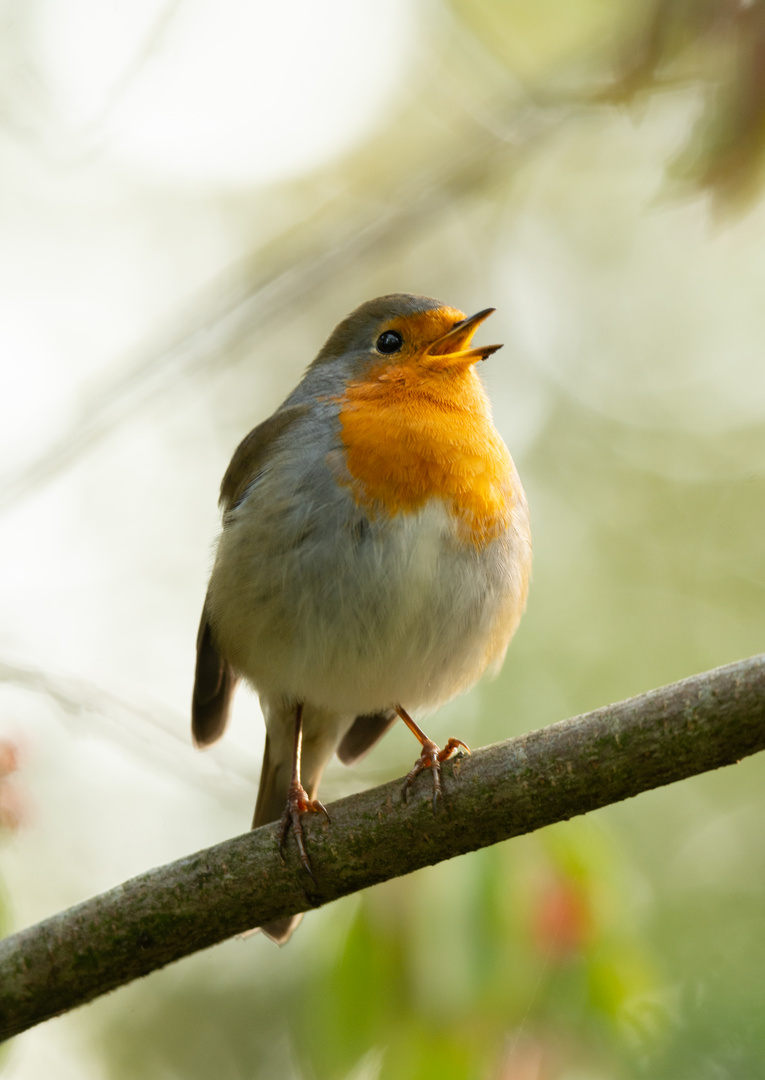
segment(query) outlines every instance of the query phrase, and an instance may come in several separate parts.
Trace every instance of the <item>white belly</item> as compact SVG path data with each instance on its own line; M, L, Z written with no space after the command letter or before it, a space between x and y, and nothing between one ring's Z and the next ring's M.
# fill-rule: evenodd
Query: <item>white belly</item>
M247 510L227 525L220 542L209 594L211 622L221 651L263 697L304 701L342 714L358 715L402 704L409 710L435 707L471 685L491 662L500 662L523 610L528 550L525 503L518 505L518 526L479 552L458 540L454 524L440 500L434 500L416 514L402 514L384 523L363 519L347 505L325 506L321 520L314 515L299 543L276 544L276 535L291 535L272 518L263 521Z

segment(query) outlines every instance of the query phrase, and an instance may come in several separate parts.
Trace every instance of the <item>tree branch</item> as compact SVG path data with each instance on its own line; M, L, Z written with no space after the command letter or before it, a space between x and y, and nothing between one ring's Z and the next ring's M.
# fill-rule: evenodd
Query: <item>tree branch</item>
M316 907L382 881L724 765L765 749L765 657L764 653L481 750L445 769L445 798L436 814L419 784L428 785L428 777L421 778L409 803L403 804L399 780L338 801L330 807L331 826L318 814L305 823L317 885L302 871L290 842L286 867L282 865L275 847L273 826L266 826L142 875L0 942L0 1038L6 1038L178 959L259 924Z

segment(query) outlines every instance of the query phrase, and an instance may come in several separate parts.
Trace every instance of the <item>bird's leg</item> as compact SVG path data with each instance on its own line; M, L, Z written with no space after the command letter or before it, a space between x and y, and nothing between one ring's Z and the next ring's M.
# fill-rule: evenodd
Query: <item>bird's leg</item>
M432 770L433 785L433 805L434 811L442 792L440 775L441 763L451 757L459 749L470 754L468 746L460 740L455 738L450 738L442 750L427 737L402 706L396 705L395 711L419 741L422 747L420 756L412 769L405 778L402 793L405 801L416 777L423 771L428 768Z
M304 840L303 830L300 818L301 813L309 811L323 813L330 820L327 810L319 800L312 800L302 785L300 776L303 726L303 703L299 702L296 708L291 780L288 790L287 803L279 824L278 833L278 842L280 854L284 862L284 845L291 826L295 836L301 864L315 882L315 878L310 863Z

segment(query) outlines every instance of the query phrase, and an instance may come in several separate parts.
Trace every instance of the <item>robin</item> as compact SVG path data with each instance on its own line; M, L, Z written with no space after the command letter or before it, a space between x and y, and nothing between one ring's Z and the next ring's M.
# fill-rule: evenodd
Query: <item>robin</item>
M527 501L510 454L492 422L489 401L475 366L502 346L471 346L475 331L495 309L487 308L470 317L431 298L397 293L365 302L336 327L287 401L239 443L219 491L224 523L199 626L192 718L193 742L203 748L222 735L238 679L245 678L258 693L268 732L252 828L277 820L280 851L292 828L303 867L312 873L299 816L308 811L327 812L315 796L324 770L334 752L347 765L359 760L400 717L419 741L422 751L403 788L406 796L418 773L431 771L434 807L441 792L440 763L466 744L451 738L441 750L419 727L410 713L431 710L471 687L487 669L498 669L525 607L531 559ZM300 915L261 928L278 944L288 940Z

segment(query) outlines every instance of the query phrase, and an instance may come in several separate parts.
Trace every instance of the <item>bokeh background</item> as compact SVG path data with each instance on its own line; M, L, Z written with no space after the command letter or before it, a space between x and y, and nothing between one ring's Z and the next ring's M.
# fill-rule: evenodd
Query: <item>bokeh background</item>
M535 568L528 610L502 673L429 721L435 738L457 733L473 746L496 741L765 648L765 208L761 199L765 136L765 7L759 0L423 0L250 2L244 0L4 0L0 5L0 822L0 923L8 933L150 868L245 830L251 817L264 737L256 698L241 691L227 738L204 756L191 748L187 729L195 634L217 527L216 487L239 438L281 403L336 322L360 302L388 290L430 294L468 312L495 305L488 336L506 344L483 368L500 428L525 480L533 517ZM3 1080L49 1079L510 1080L730 1080L760 1076L765 1055L765 760L757 758L350 897L309 917L285 950L261 938L228 942L17 1038L0 1059ZM327 800L405 772L414 754L403 725L354 771L333 766L322 789Z

